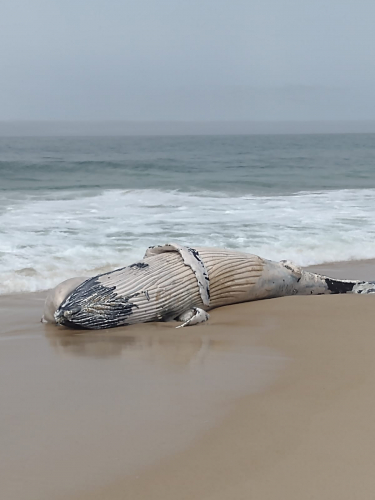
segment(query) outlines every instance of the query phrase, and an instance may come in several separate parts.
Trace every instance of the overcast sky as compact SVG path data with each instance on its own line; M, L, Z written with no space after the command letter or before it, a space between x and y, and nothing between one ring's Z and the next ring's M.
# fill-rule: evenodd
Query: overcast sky
M1 0L0 8L0 120L370 120L375 119L375 0Z

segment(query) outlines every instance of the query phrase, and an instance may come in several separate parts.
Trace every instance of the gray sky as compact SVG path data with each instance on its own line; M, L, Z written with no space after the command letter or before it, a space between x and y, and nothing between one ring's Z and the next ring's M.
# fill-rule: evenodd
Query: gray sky
M1 0L0 8L0 120L250 120L375 120L375 0L88 0Z

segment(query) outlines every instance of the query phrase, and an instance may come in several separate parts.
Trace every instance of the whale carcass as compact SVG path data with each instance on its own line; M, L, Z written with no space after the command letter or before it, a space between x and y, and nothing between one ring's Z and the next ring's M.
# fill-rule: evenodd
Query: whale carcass
M308 295L350 293L375 293L375 282L339 280L306 271L289 261L274 262L251 254L216 248L192 248L173 243L148 248L143 259L128 266L90 278L73 278L62 283L50 292L46 300L43 320L72 328L102 329L147 322L176 320L182 322L182 326L192 325L208 319L207 311L214 308L235 303L292 295Z

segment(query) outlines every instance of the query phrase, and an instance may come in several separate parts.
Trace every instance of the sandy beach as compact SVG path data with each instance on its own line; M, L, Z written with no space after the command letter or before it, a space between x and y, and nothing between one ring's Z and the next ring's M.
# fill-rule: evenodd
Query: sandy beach
M175 323L138 325L100 332L76 332L39 323L45 293L0 296L0 392L1 408L0 431L0 497L9 500L121 500L125 499L152 500L330 499L371 499L375 492L374 464L375 366L374 362L375 338L373 324L374 296L357 295L289 297L236 305L214 310L208 323L175 331ZM341 278L375 279L375 264L372 260L315 266L314 270Z

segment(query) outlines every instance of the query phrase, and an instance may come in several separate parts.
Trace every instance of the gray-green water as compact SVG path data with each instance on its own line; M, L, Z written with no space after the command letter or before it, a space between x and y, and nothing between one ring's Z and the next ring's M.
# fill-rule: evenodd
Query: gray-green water
M218 136L159 137L17 138L0 138L0 149L1 189L36 191L50 190L113 189L144 189L177 190L185 192L204 190L235 194L287 194L303 191L348 189L375 187L375 134L333 134L329 135Z

